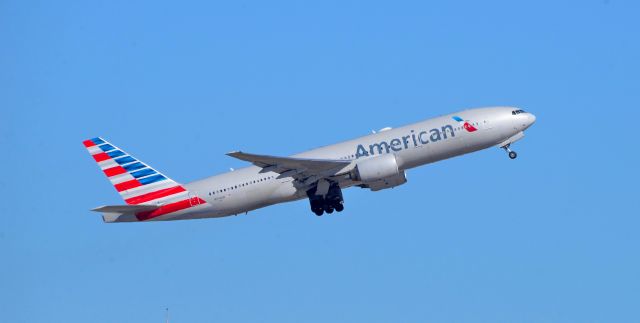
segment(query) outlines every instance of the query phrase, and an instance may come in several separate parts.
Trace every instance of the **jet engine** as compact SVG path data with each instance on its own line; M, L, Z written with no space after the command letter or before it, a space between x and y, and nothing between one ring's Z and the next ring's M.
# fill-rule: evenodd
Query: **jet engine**
M386 154L370 158L368 158L358 162L354 170L356 180L362 182L362 187L369 188L374 191L390 188L401 185L407 182L405 171L399 169L397 160L395 154Z

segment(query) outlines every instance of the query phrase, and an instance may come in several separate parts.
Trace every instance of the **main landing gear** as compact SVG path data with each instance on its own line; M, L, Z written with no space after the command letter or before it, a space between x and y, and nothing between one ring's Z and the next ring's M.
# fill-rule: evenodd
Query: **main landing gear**
M307 195L309 198L311 210L314 213L318 216L322 216L325 212L329 214L333 213L334 211L341 212L344 210L344 202L341 190L338 184L332 182L326 195L316 195L317 186L307 191Z
M510 159L514 159L517 158L517 154L516 152L511 150L510 148L510 144L505 145L507 146L501 147L507 151L508 153L508 155Z

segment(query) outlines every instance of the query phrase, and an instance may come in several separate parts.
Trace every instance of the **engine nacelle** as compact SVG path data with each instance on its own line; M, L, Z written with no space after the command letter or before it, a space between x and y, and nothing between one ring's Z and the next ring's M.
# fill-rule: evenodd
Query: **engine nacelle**
M365 185L365 186L373 191L377 191L381 190L395 187L403 184L407 182L406 176L404 171L401 171L399 175L388 177L375 182L370 183Z
M407 182L405 172L399 169L397 160L395 155L391 154L386 154L363 160L357 163L355 170L356 179L362 182L364 187L370 188L372 191L376 191L401 185Z

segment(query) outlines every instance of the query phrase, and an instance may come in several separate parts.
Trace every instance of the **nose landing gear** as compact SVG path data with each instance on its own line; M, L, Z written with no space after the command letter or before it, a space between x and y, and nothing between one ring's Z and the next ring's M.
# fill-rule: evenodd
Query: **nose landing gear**
M517 154L516 152L511 150L510 148L510 144L505 145L507 146L501 147L507 151L508 153L508 155L510 159L514 159L517 158Z
M344 202L341 190L338 184L332 183L327 194L324 196L320 195L316 195L316 189L315 187L306 192L309 198L311 210L314 213L318 216L322 216L325 212L329 214L333 213L334 211L338 212L342 212L344 209Z

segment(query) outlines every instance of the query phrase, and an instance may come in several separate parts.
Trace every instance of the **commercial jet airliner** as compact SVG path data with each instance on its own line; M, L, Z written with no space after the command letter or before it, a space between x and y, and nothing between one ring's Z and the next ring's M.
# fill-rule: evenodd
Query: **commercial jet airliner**
M510 149L511 144L523 138L525 132L536 120L535 115L513 107L490 107L461 111L397 128L384 128L367 136L311 150L288 157L252 154L239 151L230 152L226 155L254 164L248 167L184 184L180 184L123 151L100 137L83 141L84 145L126 203L122 205L101 206L92 211L102 212L104 223L178 220L220 217L242 214L270 205L308 198L311 211L319 216L345 210L342 190L354 186L375 191L396 187L407 182L405 173L408 169L491 147L503 148L513 160L518 154Z

